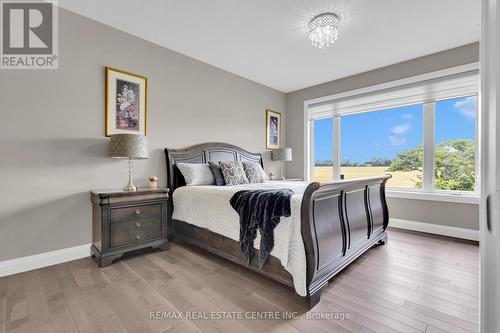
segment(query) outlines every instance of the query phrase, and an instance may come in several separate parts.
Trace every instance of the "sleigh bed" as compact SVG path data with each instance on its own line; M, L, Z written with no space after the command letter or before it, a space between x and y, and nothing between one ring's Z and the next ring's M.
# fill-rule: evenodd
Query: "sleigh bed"
M326 287L329 280L371 247L378 244L384 244L387 240L386 230L389 218L385 195L385 186L390 175L377 177L349 180L323 184L315 182L304 184L299 200L295 218L301 240L300 247L304 253L304 295L299 297L305 302L307 307L311 308L319 302L322 290ZM217 207L198 212L192 208L185 209L182 194L186 195L188 188L176 164L181 162L188 163L204 163L222 161L249 161L263 164L261 154L252 153L232 145L223 143L205 143L182 149L165 149L167 169L167 182L174 200L169 200L168 232L170 238L180 239L237 263L246 266L245 261L242 257L238 241L201 223L195 223L174 218L173 212L177 209L177 216L182 207L185 211L199 213L199 218L209 214L213 214ZM250 264L249 268L282 283L294 287L294 280L290 272L282 265L283 260L271 255L263 267L258 269L258 249ZM216 190L225 192L230 190L214 186L198 189L198 192L209 193ZM275 186L272 181L261 186L287 187L286 182ZM297 292L297 280L294 288ZM289 184L297 187L299 184ZM211 225L217 226L217 221Z

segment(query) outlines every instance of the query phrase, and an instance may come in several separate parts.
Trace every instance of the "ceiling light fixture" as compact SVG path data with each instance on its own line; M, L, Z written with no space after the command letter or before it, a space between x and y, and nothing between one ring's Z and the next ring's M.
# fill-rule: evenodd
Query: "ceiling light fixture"
M332 45L338 37L339 32L339 28L341 21L340 17L336 14L332 13L323 13L312 18L309 22L307 26L309 31L309 39L313 45L321 49L325 49Z

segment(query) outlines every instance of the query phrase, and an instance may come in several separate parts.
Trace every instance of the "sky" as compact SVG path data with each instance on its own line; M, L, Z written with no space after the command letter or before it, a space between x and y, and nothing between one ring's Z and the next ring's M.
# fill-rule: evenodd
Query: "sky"
M392 159L396 158L396 153L402 151L414 148L423 143L423 105L420 104L379 111L356 114L341 117L340 123L341 129L341 160L347 160L353 162L361 163L378 157ZM475 139L475 118L476 96L462 98L445 100L436 102L435 121L436 144L445 141L462 138ZM333 120L331 118L314 121L314 149L316 161L332 160L333 140Z

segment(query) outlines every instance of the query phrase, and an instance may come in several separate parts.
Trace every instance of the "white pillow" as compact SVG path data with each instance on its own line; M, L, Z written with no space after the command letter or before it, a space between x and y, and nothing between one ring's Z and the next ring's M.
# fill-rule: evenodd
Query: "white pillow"
M215 179L211 170L208 164L183 163L177 163L177 166L184 177L187 186L211 185L215 185Z
M261 183L265 182L269 179L268 178L265 172L260 164L255 162L245 162L247 161L243 162L243 166L247 177L250 183Z

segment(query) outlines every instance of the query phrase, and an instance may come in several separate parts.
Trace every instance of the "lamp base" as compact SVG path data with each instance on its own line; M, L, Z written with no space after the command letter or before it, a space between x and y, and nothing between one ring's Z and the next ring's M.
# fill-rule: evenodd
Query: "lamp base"
M137 189L137 188L133 183L132 179L133 171L133 163L131 158L130 157L128 162L129 168L129 177L127 186L124 189L124 191L136 191Z
M137 189L137 188L130 180L129 182L125 188L122 190L127 191L136 191Z

